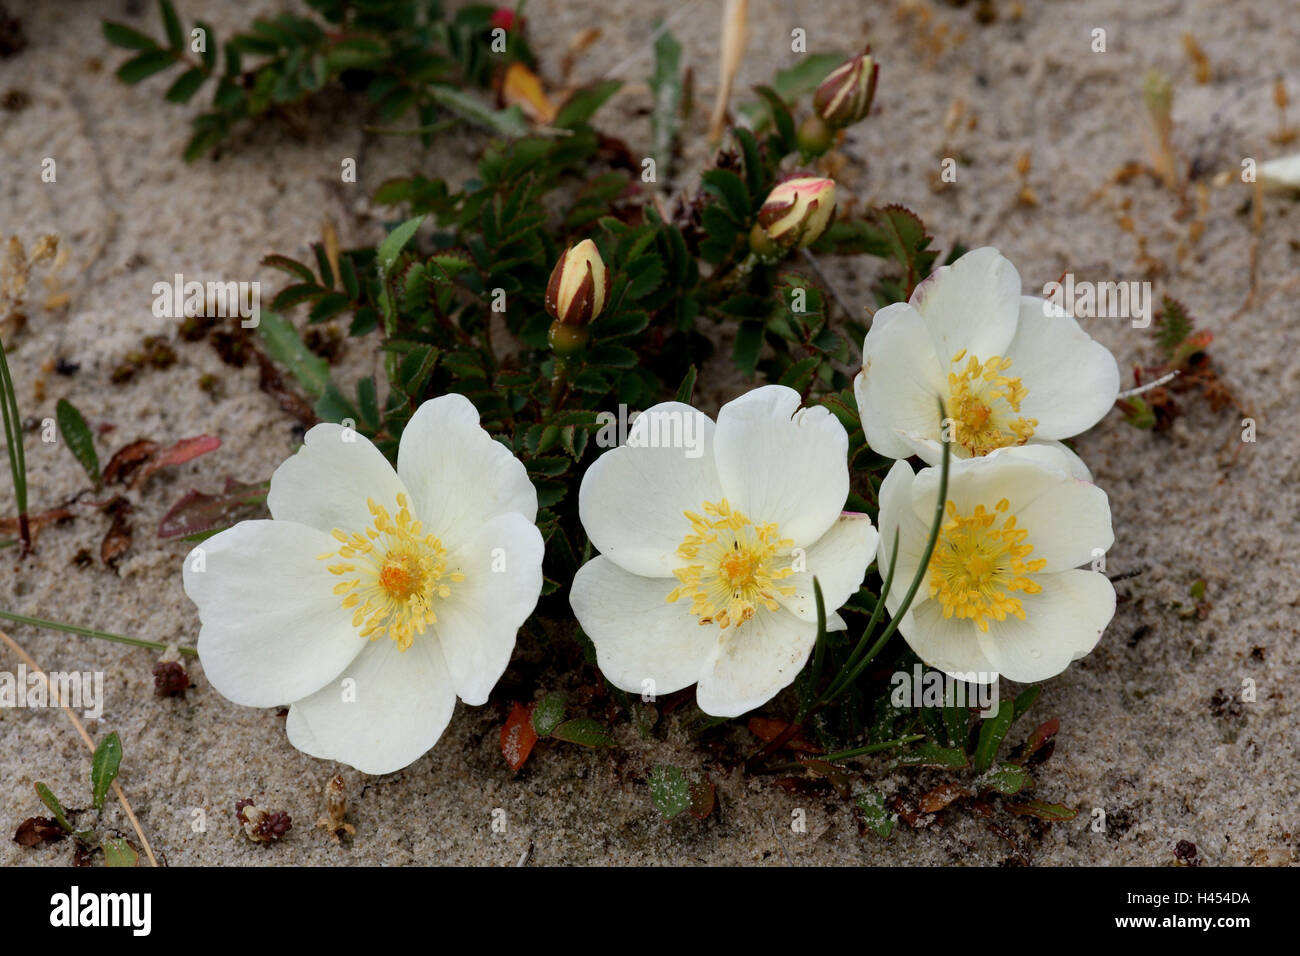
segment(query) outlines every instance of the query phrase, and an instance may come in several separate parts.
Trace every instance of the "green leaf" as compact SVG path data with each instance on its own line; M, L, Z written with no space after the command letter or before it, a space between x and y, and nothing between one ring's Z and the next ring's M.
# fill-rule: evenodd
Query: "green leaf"
M390 274L398 256L417 231L424 219L424 214L407 220L396 227L383 241L378 248L377 255L377 260L385 275Z
M992 789L1004 795L1013 795L1032 785L1033 781L1031 775L1021 767L1008 763L1004 763L995 769L990 770L977 778L976 783L978 787Z
M813 375L821 360L815 356L800 360L789 367L781 377L778 383L802 393L811 383Z
M1042 685L1031 685L1014 698L1013 723L1026 713L1037 699L1042 689Z
M690 784L681 768L670 765L659 765L653 768L648 780L652 799L659 813L666 819L672 819L691 807L691 789Z
M868 791L859 797L857 805L867 826L882 838L888 838L896 826L896 821L886 808L883 796L876 791Z
M680 127L683 92L682 72L680 63L681 46L669 30L663 29L654 44L654 67L650 82L652 94L651 123L651 139L652 153L665 176L670 172L674 153L674 147Z
M95 810L102 814L107 794L112 783L117 776L122 756L122 747L119 734L115 731L105 737L96 748L93 756L91 776L92 786L92 803Z
M595 113L623 84L618 80L607 80L576 91L569 97L557 114L554 125L560 128L571 128L587 122Z
M535 732L542 737L548 737L563 723L565 715L565 698L563 694L557 693L550 693L537 703L532 714L532 722Z
M323 396L329 383L330 376L328 364L325 359L311 352L302 341L292 323L273 312L262 312L258 330L268 355L291 372L311 400L315 401Z
M976 770L983 772L991 766L1001 743L1011 726L1014 716L1014 702L1003 700L999 704L998 712L993 716L982 721L977 744L973 756L973 764Z
M46 785L37 781L34 785L41 802L51 811L55 820L61 828L70 833L76 832L68 820L64 810L59 800Z
M277 254L265 255L260 264L281 270L300 279L303 283L315 286L317 280L314 274L308 266L289 257Z
M122 48L142 51L158 49L158 44L154 39L127 25L112 21L104 21L102 25L103 34L109 43Z
M754 375L762 342L763 324L756 322L744 322L738 328L733 351L733 360L744 377L749 378Z
M101 844L105 857L105 865L109 867L135 867L139 865L139 854L129 842L123 838L109 837L103 840Z
M576 718L562 722L552 730L551 737L588 747L599 748L608 748L616 746L607 729L596 721L589 718Z
M964 751L958 748L942 747L930 741L924 741L913 751L898 758L899 766L920 766L950 769L963 769L969 765L969 761Z
M171 66L177 61L172 53L164 50L151 50L139 54L126 62L116 71L116 75L120 81L129 85L133 85Z
M746 224L751 211L750 195L744 181L733 171L721 169L710 169L702 175L702 185L705 191L719 199L724 205L738 224Z
M204 21L196 20L194 25L196 29L202 30L204 35L204 49L200 55L206 68L211 72L216 70L217 65L218 47L215 33L211 25Z
M438 104L461 118L511 139L523 137L532 131L519 106L512 106L503 110L492 109L474 96L451 87L434 84L427 87L426 92Z
M779 93L768 86L759 86L754 89L765 101L775 123L778 140L777 147L779 152L787 153L793 150L796 140L794 121L788 107Z
M68 400L60 399L56 406L56 419L60 433L76 459L82 466L97 487L100 482L100 474L99 463L91 432L80 412Z
M1033 816L1042 820L1055 822L1073 820L1077 815L1079 810L1059 804L1034 800L1023 803L1013 803L1005 804L1006 808L1015 815L1026 816Z
M174 50L179 51L183 49L184 43L184 34L181 23L174 7L170 0L159 0L159 5L170 47Z
M698 373L697 368L693 363L688 370L677 390L675 397L675 401L690 405L693 397L693 392Z
M179 103L188 102L201 87L206 78L204 71L196 67L188 70L180 75L167 91L164 98L170 102Z

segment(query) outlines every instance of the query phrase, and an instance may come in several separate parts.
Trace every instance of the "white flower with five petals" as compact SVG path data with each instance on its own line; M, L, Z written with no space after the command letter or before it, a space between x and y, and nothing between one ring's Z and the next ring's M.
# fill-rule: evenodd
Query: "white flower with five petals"
M716 423L681 402L656 405L636 419L625 445L606 452L586 472L579 493L581 523L600 554L581 568L572 584L571 601L576 617L594 644L600 669L616 687L639 694L667 694L696 683L698 705L709 714L732 717L764 704L793 681L813 649L817 629L813 577L821 584L831 630L845 627L835 611L858 589L876 547L877 534L866 515L842 513L849 489L846 431L824 407L800 408L799 393L782 386L765 386L723 406Z
M543 541L534 523L538 498L522 464L481 428L475 407L461 395L447 395L424 403L411 418L401 437L396 471L366 438L336 424L319 424L307 432L304 446L274 472L268 497L272 520L245 521L204 541L186 560L183 582L201 617L198 652L207 678L221 694L237 704L260 707L290 704L286 730L292 745L311 756L343 762L371 775L397 771L415 761L435 744L450 721L457 696L472 705L483 704L511 658L518 628L533 610L541 590Z
M1092 650L1115 612L1115 590L1103 573L1078 567L1096 561L1114 543L1107 495L1099 488L1070 475L1068 460L1056 449L1028 445L980 458L951 461L943 522L920 587L898 628L914 652L931 666L968 681L988 683L1000 674L1019 682L1041 681L1057 674ZM897 564L885 604L894 617L920 565L930 533L942 470L931 466L914 475L910 464L899 460L881 485L879 566L882 576L889 574L889 555L898 536Z
M1082 460L1059 441L1090 428L1115 404L1119 387L1118 367L1110 351L1084 333L1075 320L1044 299L1021 295L1020 277L1012 263L991 247L982 247L937 270L917 286L908 302L888 305L877 312L863 346L863 368L853 382L867 441L877 453L900 460L916 455L933 466L941 461L943 440L952 441L953 458L978 457L1003 448L1031 444L1053 446L1069 458L1072 473L1085 480L1091 477ZM941 400L949 420L945 425L938 408Z

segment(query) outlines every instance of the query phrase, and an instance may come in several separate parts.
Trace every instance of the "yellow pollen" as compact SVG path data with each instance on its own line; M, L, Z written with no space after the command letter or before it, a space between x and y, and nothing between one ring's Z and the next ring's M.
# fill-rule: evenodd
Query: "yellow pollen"
M337 551L317 556L319 560L343 559L326 567L330 574L346 578L334 586L333 593L343 595L342 608L352 611L352 623L361 636L376 640L388 634L403 652L410 647L416 634L421 634L437 619L433 607L434 596L445 598L451 594L447 582L462 582L465 576L459 572L447 573L446 550L434 535L424 533L421 523L413 518L405 493L397 495L395 516L370 498L367 503L373 521L363 532L331 531L332 537L341 544Z
M988 632L990 618L1001 622L1010 614L1024 621L1027 615L1020 600L1009 592L1039 593L1042 587L1028 576L1045 568L1046 559L1027 560L1034 547L1024 542L1029 531L1017 527L1016 516L1008 514L1009 502L1004 497L990 513L981 503L969 517L959 514L953 500L946 503L946 517L928 566L929 594L942 605L944 618L971 619L981 631Z
M724 500L716 503L706 502L702 505L703 514L684 512L692 527L677 550L677 555L692 564L673 571L681 584L666 596L669 604L688 597L691 601L690 613L699 617L701 625L717 624L720 628L737 627L754 617L760 606L772 611L778 610L777 595L790 596L796 592L794 587L775 583L795 573L790 566L777 567L781 558L790 556L794 541L780 538L776 524L756 524Z
M1038 424L1036 419L1017 416L1027 393L1020 379L1003 375L1012 364L1010 359L995 356L983 362L962 350L952 357L948 379L950 394L948 412L955 424L952 439L976 456L982 456L998 448L1023 444L1031 438Z

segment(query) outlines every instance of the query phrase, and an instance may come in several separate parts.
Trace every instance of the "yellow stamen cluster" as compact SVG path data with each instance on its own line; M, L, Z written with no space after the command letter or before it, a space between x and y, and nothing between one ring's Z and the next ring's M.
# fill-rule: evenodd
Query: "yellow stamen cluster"
M370 498L367 503L373 522L363 533L332 530L332 535L341 545L337 551L318 556L319 560L342 559L327 567L330 573L343 578L332 590L343 597L342 607L353 611L352 625L360 630L360 636L376 640L388 633L402 652L437 619L432 604L434 596L445 598L451 593L443 579L456 583L465 580L460 572L446 573L446 549L434 535L424 533L422 523L412 517L407 496L401 492L396 499L396 516Z
M930 597L941 602L944 618L972 619L981 631L987 632L990 618L1002 622L1009 614L1025 621L1026 614L1019 598L1012 597L1009 592L1040 593L1041 586L1027 576L1046 566L1046 559L1027 560L1034 547L1024 542L1029 531L1017 527L1016 516L1007 514L1009 501L1003 498L990 513L980 504L969 517L960 515L953 500L946 503L946 517L928 566Z
M1027 392L1020 379L1003 375L1012 364L1010 359L995 356L983 362L974 356L967 357L964 349L952 357L951 364L958 368L948 374L950 397L948 411L955 425L954 441L968 449L975 456L981 456L1001 447L1024 444L1033 434L1038 423L1036 419L1011 416L1018 413Z
M778 610L776 595L792 596L797 589L774 583L795 573L792 567L774 568L777 558L790 553L794 541L780 538L777 526L772 523L756 524L724 499L717 503L705 502L702 506L703 516L689 511L684 513L693 528L676 551L677 555L692 564L673 572L682 584L667 595L666 601L673 603L684 597L691 598L691 613L700 617L700 625L718 624L719 628L737 627L754 617L759 605L771 611Z

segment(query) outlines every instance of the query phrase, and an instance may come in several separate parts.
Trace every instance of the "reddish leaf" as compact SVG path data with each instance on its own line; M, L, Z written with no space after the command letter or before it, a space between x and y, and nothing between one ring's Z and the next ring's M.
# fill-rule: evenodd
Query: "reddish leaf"
M132 473L152 457L159 450L159 444L149 440L139 440L125 446L115 453L105 467L102 475L104 483L109 484L124 482Z
M20 824L12 839L22 846L30 848L46 842L53 842L61 839L67 834L53 818L33 817L25 820Z
M748 723L748 729L765 743L770 743L784 733L790 726L787 722L760 717L751 717ZM783 745L786 749L808 753L822 753L822 749L798 732L789 739Z
M822 760L810 759L800 757L799 763L810 770L815 774L828 780L842 798L846 799L851 795L852 787L848 774L841 768Z
M508 764L514 772L518 772L526 762L538 738L531 721L532 706L516 702L501 731L501 750Z
M105 565L110 564L128 550L133 541L133 533L131 528L130 517L133 509L125 498L117 497L108 503L105 510L114 519L101 544L101 559Z
M959 800L971 796L971 791L956 783L947 783L937 786L921 796L919 800L919 808L924 813L937 813Z
M170 447L154 455L139 471L132 482L132 487L137 488L143 485L151 475L163 468L182 464L220 447L221 441L217 436L202 435L182 439Z
M704 820L712 813L716 805L716 795L714 786L707 776L690 784L690 800L689 813L698 820Z
M1036 728L1026 740L1021 753L1013 762L1022 765L1029 761L1037 751L1049 742L1060 731L1060 723L1059 718L1052 718Z
M241 518L264 512L268 488L266 484L243 484L227 476L223 491L215 494L207 494L191 489L170 509L160 522L158 536L163 539L188 536L231 525Z

